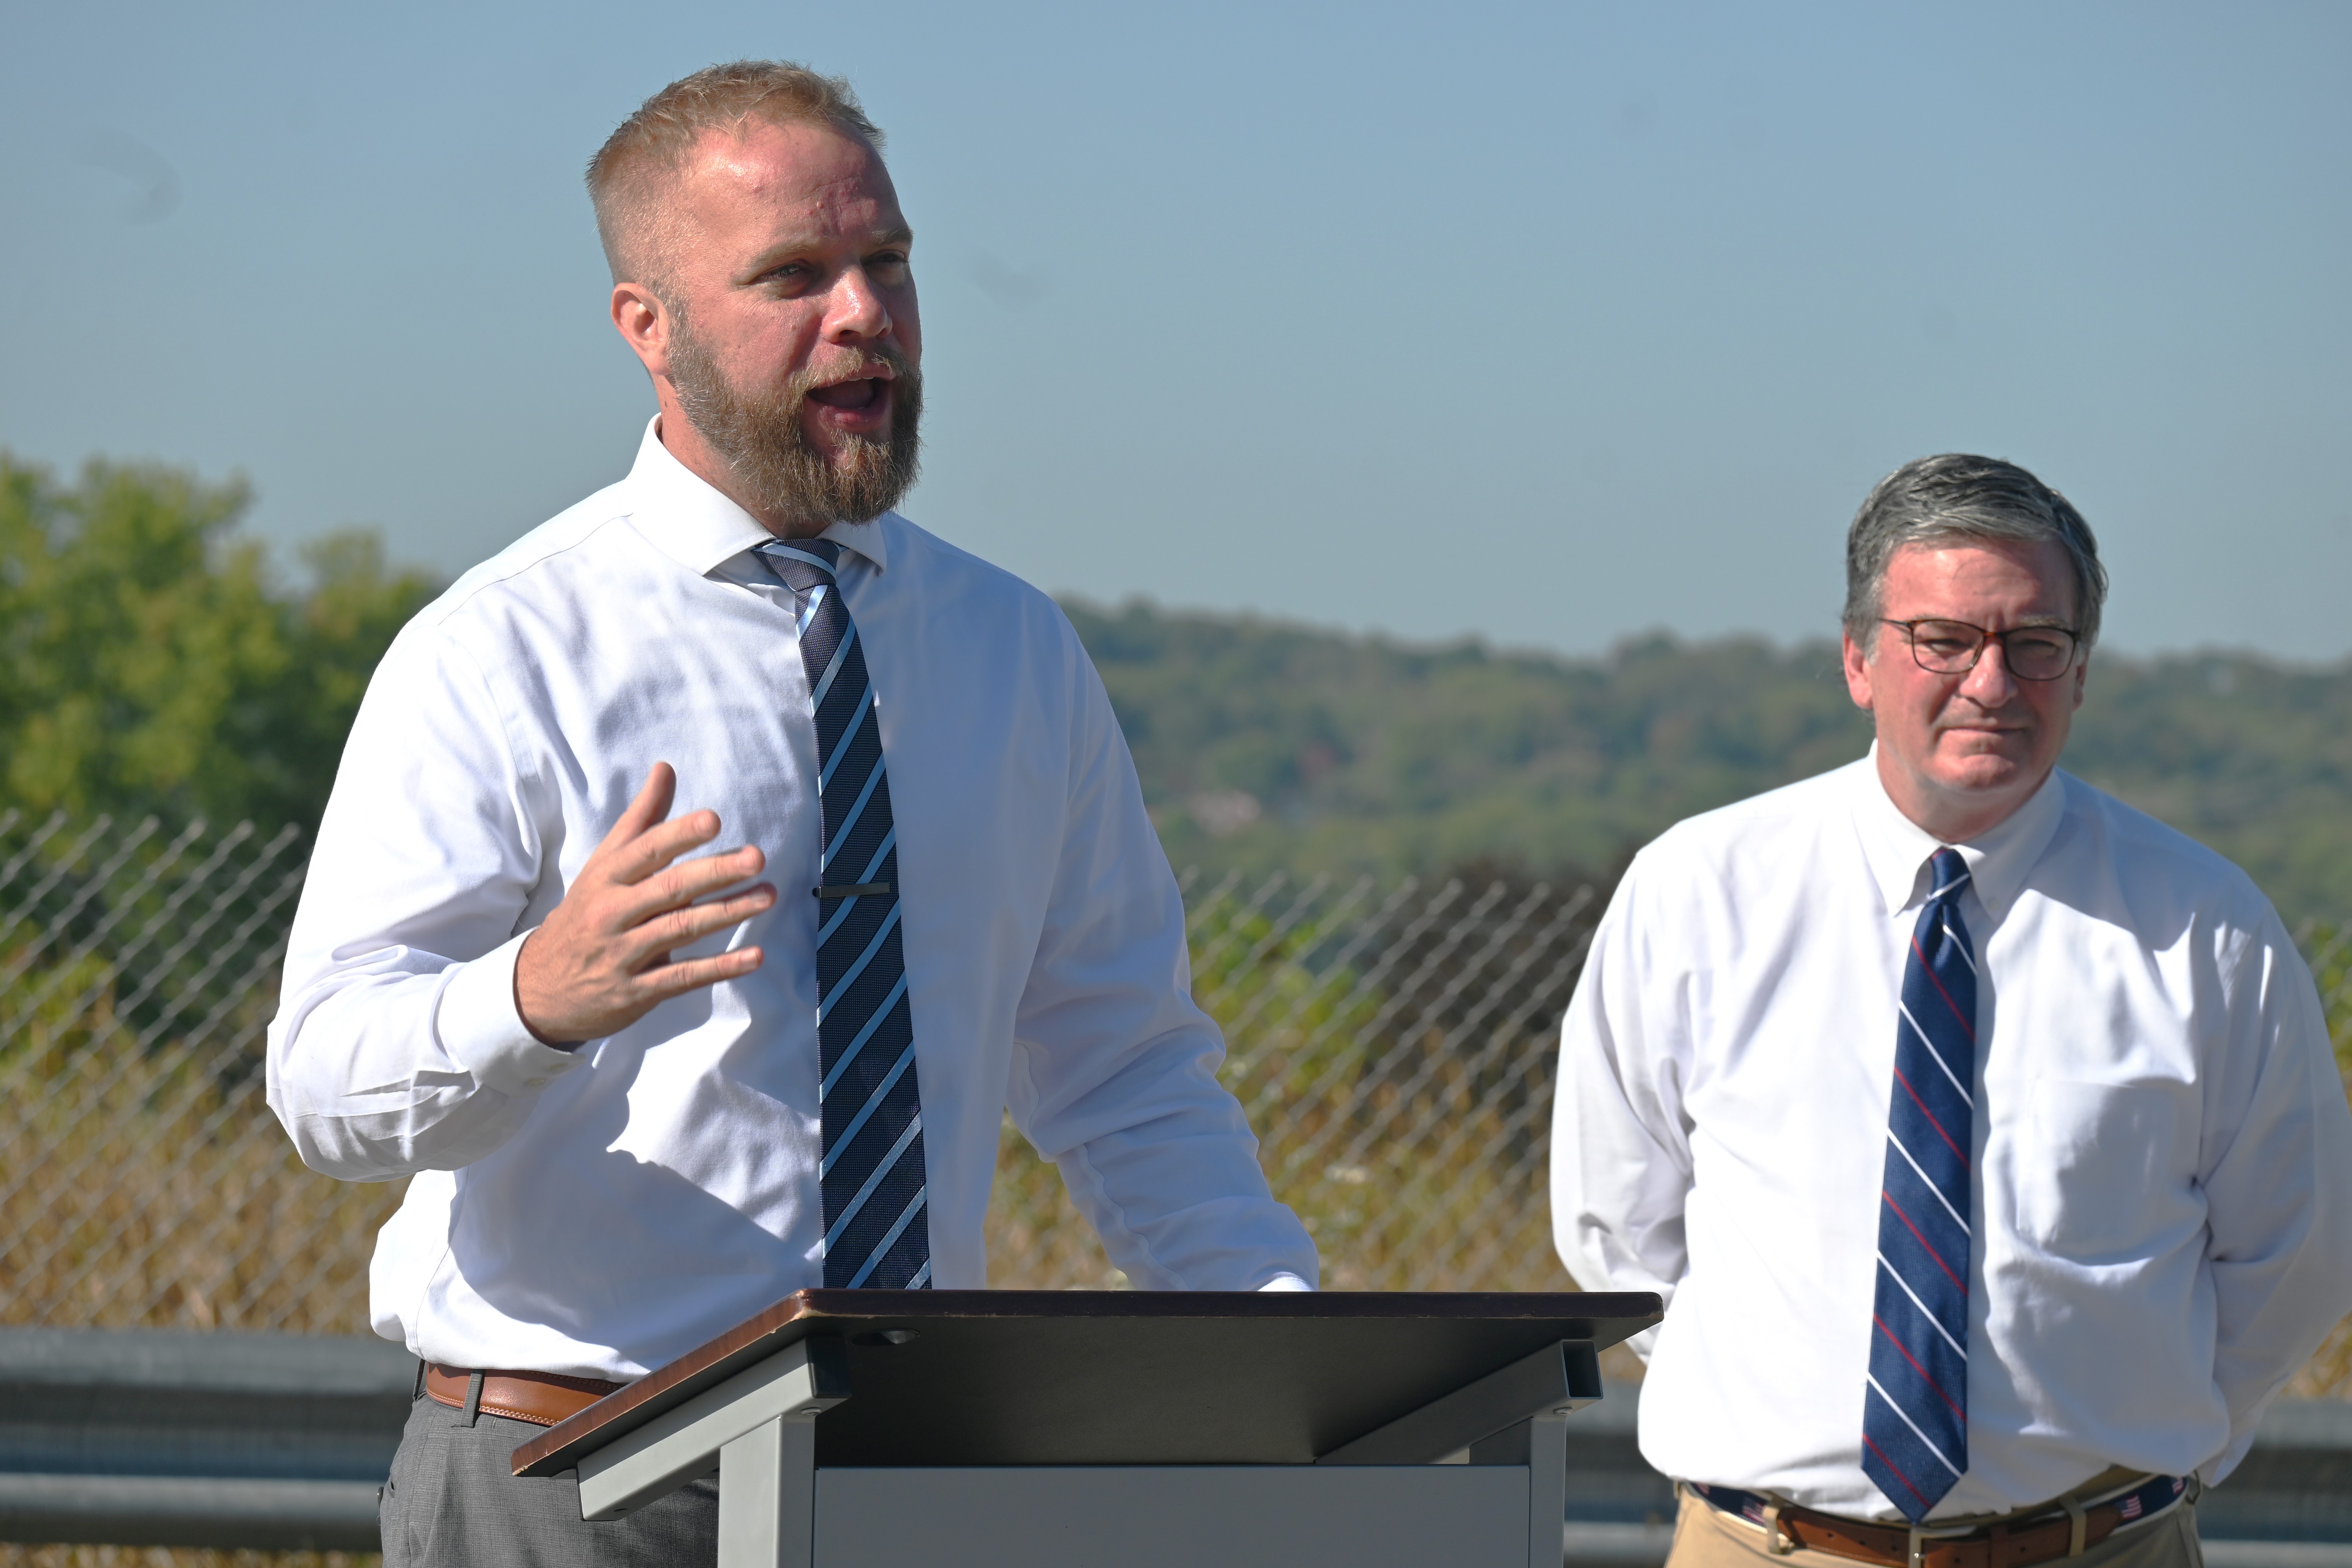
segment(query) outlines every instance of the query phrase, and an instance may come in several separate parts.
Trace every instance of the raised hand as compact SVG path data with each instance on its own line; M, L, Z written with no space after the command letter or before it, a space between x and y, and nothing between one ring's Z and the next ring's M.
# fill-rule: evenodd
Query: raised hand
M515 968L515 996L521 1021L541 1041L562 1047L614 1033L637 1020L663 1000L755 971L764 955L757 946L673 963L671 952L764 911L776 901L774 886L762 883L707 903L695 901L760 872L765 858L756 846L678 862L678 857L714 840L722 827L718 814L704 809L668 823L677 781L669 763L656 763L639 794L584 865L562 900L520 949Z

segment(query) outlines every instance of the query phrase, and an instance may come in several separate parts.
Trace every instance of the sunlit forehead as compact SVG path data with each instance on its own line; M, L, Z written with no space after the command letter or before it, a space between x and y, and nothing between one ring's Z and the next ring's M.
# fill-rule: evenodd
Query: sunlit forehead
M1948 545L1917 544L1903 547L1887 563L1881 615L1888 620L1909 621L1930 617L1962 621L1996 630L2030 626L2071 626L2075 589L2072 564L2063 551L2054 543L1974 541Z
M715 131L704 133L685 173L695 183L725 187L737 195L801 210L852 205L863 200L887 203L895 211L895 195L882 159L862 139L829 126L752 121L733 132Z

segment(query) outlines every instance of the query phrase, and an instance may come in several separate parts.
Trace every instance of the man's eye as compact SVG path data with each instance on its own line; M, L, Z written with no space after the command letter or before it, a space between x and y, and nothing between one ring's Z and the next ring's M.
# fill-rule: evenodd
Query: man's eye
M1970 639L1945 635L1923 634L1918 637L1918 645L1925 650L1936 655L1958 655L1967 652L1972 645Z
M2020 654L2042 658L2056 657L2065 647L2063 639L2052 635L2013 635L2010 639L2011 646Z

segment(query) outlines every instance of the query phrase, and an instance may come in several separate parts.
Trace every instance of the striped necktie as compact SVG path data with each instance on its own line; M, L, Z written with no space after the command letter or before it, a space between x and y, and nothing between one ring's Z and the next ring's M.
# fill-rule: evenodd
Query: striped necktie
M817 742L823 840L819 865L817 953L824 1283L828 1288L926 1288L931 1276L925 1156L913 1033L901 938L896 836L875 700L859 637L835 576L841 547L829 540L766 543L759 552L799 597L799 640L811 692Z
M1971 876L1960 854L1947 847L1931 858L1934 889L1916 921L1902 983L1881 1207L1873 1330L1864 1421L1864 1470L1906 1518L1918 1524L1968 1468L1967 1395L1972 1091L1976 1057L1976 970L1958 899Z

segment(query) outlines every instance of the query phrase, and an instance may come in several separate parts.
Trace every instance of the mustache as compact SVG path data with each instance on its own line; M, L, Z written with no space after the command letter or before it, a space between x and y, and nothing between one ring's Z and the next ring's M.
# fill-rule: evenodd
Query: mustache
M810 392L821 387L871 376L882 372L881 378L911 386L919 384L919 373L912 362L893 347L877 343L848 352L855 357L845 361L835 361L821 367L813 365L793 374L781 390L783 403L795 411Z

